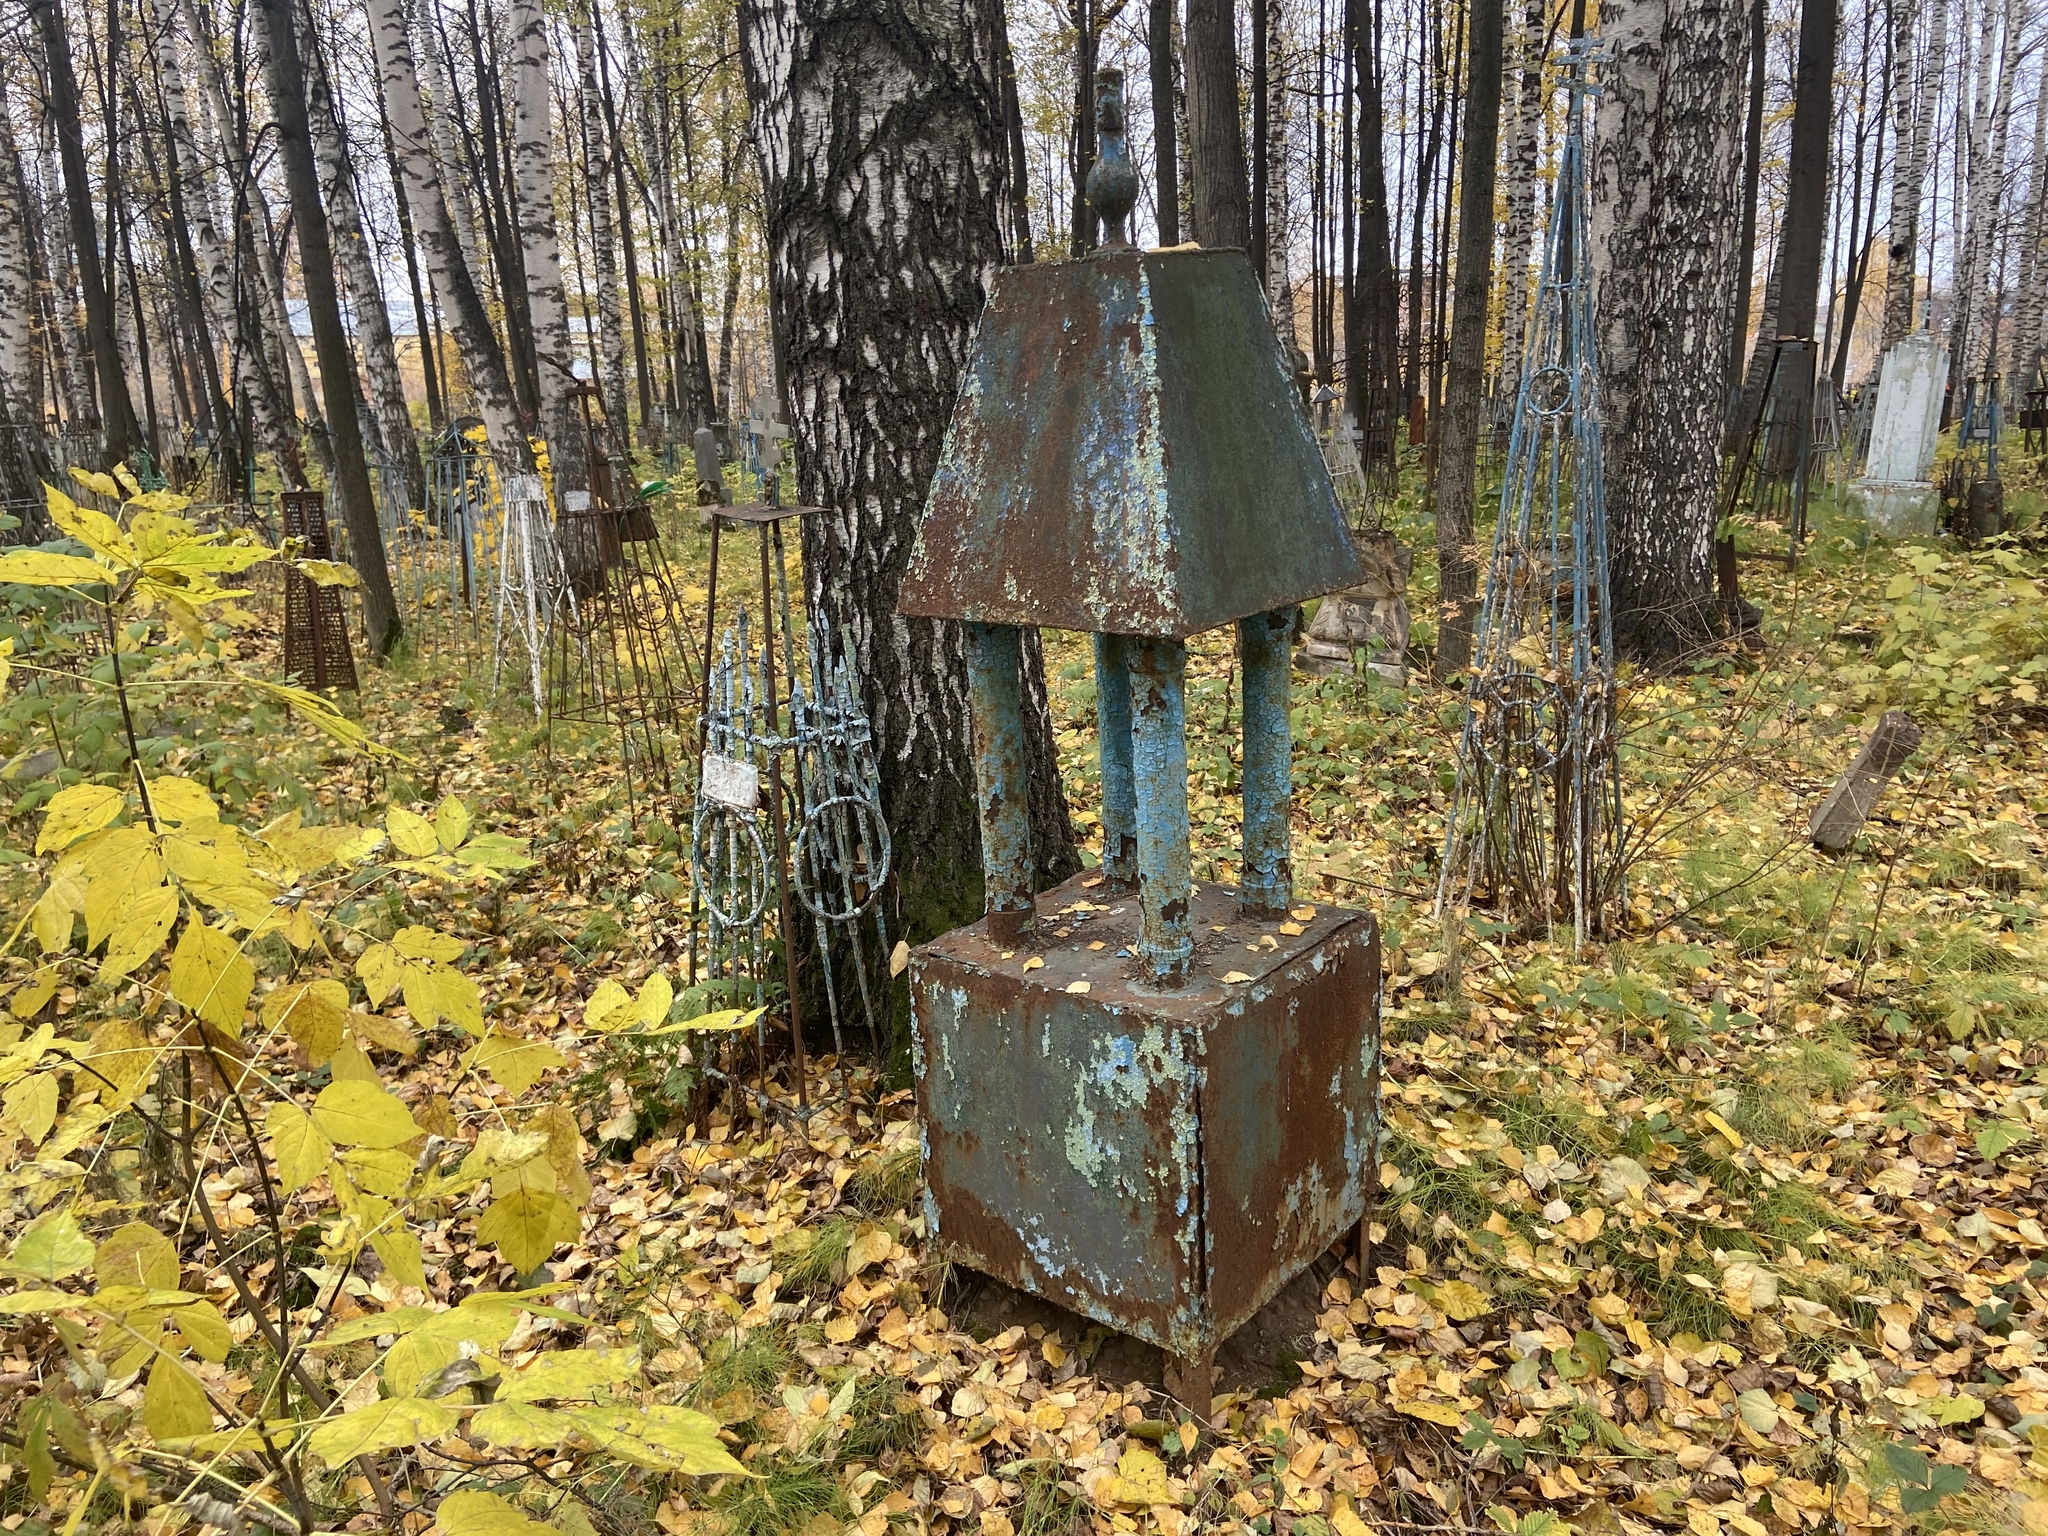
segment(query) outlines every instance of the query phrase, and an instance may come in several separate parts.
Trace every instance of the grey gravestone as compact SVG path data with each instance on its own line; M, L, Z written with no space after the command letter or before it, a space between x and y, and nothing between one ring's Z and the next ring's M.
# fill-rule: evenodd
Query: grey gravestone
M698 427L693 436L693 448L698 504L703 505L720 504L729 498L723 479L716 436L710 427Z
M1919 332L1905 337L1885 356L1872 426L1864 476L1852 484L1851 494L1873 531L1891 537L1935 532L1940 501L1929 477L1938 441L1940 411L1948 371L1945 351L1929 333Z
M1809 830L1811 841L1828 852L1840 852L1850 845L1884 789L1921 743L1921 732L1908 715L1900 711L1886 712L1848 770L1842 775L1812 817Z

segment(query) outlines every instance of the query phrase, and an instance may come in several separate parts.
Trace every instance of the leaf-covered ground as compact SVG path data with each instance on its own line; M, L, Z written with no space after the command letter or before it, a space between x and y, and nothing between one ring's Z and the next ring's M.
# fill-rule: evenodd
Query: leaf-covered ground
M2035 552L1863 545L1831 519L1796 577L1754 578L1769 650L1630 685L1625 756L1632 811L1650 832L1628 883L1627 934L1577 955L1560 939L1514 937L1477 913L1461 936L1430 917L1458 717L1453 694L1336 679L1297 688L1295 858L1301 900L1375 910L1384 925L1385 1138L1370 1271L1340 1249L1283 1300L1255 1358L1228 1354L1212 1423L1196 1425L1160 1389L1156 1359L1082 1320L1025 1303L954 1267L924 1232L908 1085L857 1077L858 1101L734 1127L720 1101L697 1140L660 1055L592 1045L576 1027L600 984L682 976L688 884L676 841L628 824L613 746L594 732L543 752L531 711L492 698L489 656L446 639L365 681L363 723L416 764L386 769L307 745L249 764L235 725L163 750L161 768L241 781L256 811L296 792L339 814L461 797L493 831L531 837L538 864L505 884L437 898L436 924L468 945L487 1009L573 1057L544 1090L576 1113L594 1186L577 1242L549 1265L564 1318L530 1318L502 1348L509 1362L562 1343L641 1350L659 1402L708 1411L756 1479L691 1479L570 1460L524 1468L437 1451L415 1468L415 1491L494 1485L567 1532L927 1532L1505 1530L1776 1532L1897 1528L2048 1531L2048 999L2041 913L2048 786L2036 692L2048 620ZM1236 826L1235 678L1222 643L1199 644L1189 712L1198 879L1232 877ZM1926 739L1849 855L1828 859L1805 843L1806 817L1883 706L1913 709ZM1047 637L1068 792L1082 836L1096 832L1093 700L1081 637ZM472 1211L424 1232L425 1273L440 1301L520 1281L471 1242ZM11 1468L0 1528L62 1529L85 1473L37 1504ZM460 1042L434 1035L397 1077L408 1102L429 1100L456 1075ZM349 1279L338 1321L424 1299L386 1274ZM251 1392L235 1355L195 1369L219 1397ZM471 1078L450 1109L487 1120L509 1097ZM224 1208L254 1223L242 1174L214 1169ZM55 1367L19 1352L0 1362L0 1390ZM141 1165L110 1169L113 1199L146 1201ZM31 791L8 845L32 843ZM830 1092L838 1064L813 1061L812 1088Z

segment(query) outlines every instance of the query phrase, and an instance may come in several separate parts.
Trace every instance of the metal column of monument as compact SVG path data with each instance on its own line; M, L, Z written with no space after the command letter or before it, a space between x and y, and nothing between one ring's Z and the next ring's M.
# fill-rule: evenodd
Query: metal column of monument
M965 620L986 888L986 916L915 951L911 961L913 1032L930 1222L967 1264L1165 1349L1169 1391L1205 1414L1214 1347L1364 1217L1375 1188L1378 1132L1378 928L1367 913L1294 908L1290 861L1289 645L1299 602L1355 585L1362 577L1323 458L1281 356L1256 273L1243 250L1136 250L1123 232L1136 187L1123 147L1121 71L1097 75L1101 155L1088 186L1108 239L1090 258L1001 271L979 325L898 603L902 614ZM1103 781L1104 865L1034 899L1020 677L1020 625L1093 632ZM1237 889L1191 881L1183 690L1187 636L1234 624L1243 666L1243 874Z

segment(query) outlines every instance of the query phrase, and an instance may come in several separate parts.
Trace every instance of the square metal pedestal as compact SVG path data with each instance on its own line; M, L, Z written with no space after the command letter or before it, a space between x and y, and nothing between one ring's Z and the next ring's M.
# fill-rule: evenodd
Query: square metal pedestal
M913 1033L929 1219L936 1234L968 1265L1167 1350L1170 1374L1201 1363L1200 1400L1206 1408L1208 1355L1294 1276L1359 1223L1375 1193L1379 1120L1379 944L1373 916L1322 906L1297 936L1280 933L1280 922L1240 920L1233 889L1203 885L1191 903L1196 950L1190 979L1177 990L1155 990L1139 980L1136 896L1109 897L1075 879L1038 897L1038 931L1005 954L978 921L916 950L911 959Z

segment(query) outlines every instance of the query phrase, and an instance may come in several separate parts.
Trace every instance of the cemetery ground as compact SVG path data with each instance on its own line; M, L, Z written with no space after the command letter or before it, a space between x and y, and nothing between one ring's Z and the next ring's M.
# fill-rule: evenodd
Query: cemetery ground
M341 1412L434 1394L453 1429L318 1472L309 1492L321 1529L531 1529L459 1522L450 1490L489 1490L560 1532L984 1531L1547 1532L2048 1531L2048 926L2043 926L2048 626L2039 543L1866 542L1828 507L1798 573L1745 566L1767 647L1626 684L1624 770L1639 839L1619 931L1576 954L1566 938L1431 915L1458 724L1456 695L1418 680L1405 694L1369 678L1296 681L1294 858L1299 902L1373 909L1384 923L1385 1138L1369 1268L1335 1250L1224 1351L1213 1422L1191 1423L1161 1391L1157 1354L954 1268L924 1228L908 1082L854 1071L862 1102L735 1126L720 1095L699 1140L684 1117L715 1036L607 1034L595 1016L684 987L688 878L675 838L629 827L613 740L595 731L555 742L518 701L492 700L489 654L441 644L364 671L359 719L386 759L312 735L277 710L143 691L146 771L202 784L231 823L385 824L458 802L466 836L531 840L501 880L414 860L370 884L307 880L308 901L335 911L337 971L420 932L477 981L484 1018L532 1055L533 1074L479 1075L472 1038L409 991L391 991L320 1064L258 994L240 1044L278 1092L302 1104L364 1069L461 1152L568 1110L577 1132L547 1182L584 1193L579 1221L522 1274L487 1242L477 1187L424 1210L412 1259L347 1241L318 1170L274 1211L251 1147L289 1158L273 1137L214 1136L201 1177L231 1236L281 1223L299 1267L292 1316L344 1340L304 1357ZM185 1473L208 1456L148 1451L155 1374L66 1315L0 1302L0 1529L199 1531ZM5 1225L17 1296L43 1284L29 1239L64 1205L91 1242L153 1222L177 1249L148 1285L212 1298L233 1345L186 1358L217 1428L262 1407L275 1367L142 1112L177 1097L168 1084L58 1155L48 1116L9 1088ZM509 1371L561 1350L632 1352L598 1402L701 1410L748 1475L685 1476L583 1438L503 1450L464 1430L477 1373L422 1379L406 1333L437 1308L525 1286L542 1306L486 1343ZM148 972L110 982L64 937L48 955L10 921L8 1042L81 1039L122 1026L169 1040L179 1011ZM1197 880L1231 880L1236 834L1235 675L1216 635L1192 645L1189 750ZM114 727L80 710L61 767L8 785L6 909L20 919L49 879L43 804L66 783L124 784ZM1844 857L1810 848L1806 820L1883 708L1911 710L1925 740ZM1094 711L1085 637L1047 636L1055 725L1079 836L1095 831ZM0 725L10 754L47 747L51 704L16 676ZM246 1448L214 1459L274 1511L281 1492ZM274 670L277 640L257 627L224 643ZM685 542L687 597L702 604L702 543ZM833 1092L839 1064L813 1059L812 1091ZM1087 936L1046 912L1042 943Z

